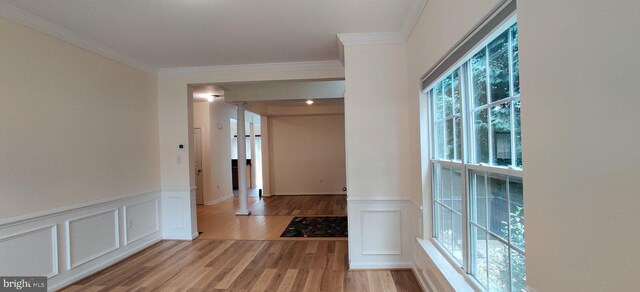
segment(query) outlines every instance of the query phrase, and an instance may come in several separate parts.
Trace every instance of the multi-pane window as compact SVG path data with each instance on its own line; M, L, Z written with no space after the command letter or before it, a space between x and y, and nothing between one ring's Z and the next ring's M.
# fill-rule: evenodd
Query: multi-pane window
M431 157L433 190L433 236L442 248L482 287L490 291L519 291L526 289L524 227L524 213L522 171L522 151L520 121L520 85L519 81L517 25L514 24L497 36L463 63L427 89L430 109Z

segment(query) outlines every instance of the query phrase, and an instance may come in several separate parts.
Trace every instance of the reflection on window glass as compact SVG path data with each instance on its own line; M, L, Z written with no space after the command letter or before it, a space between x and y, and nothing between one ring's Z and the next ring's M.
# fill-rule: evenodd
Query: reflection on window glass
M472 204L471 208L472 214L472 221L485 228L487 228L487 200L486 189L485 176L481 173L473 171L471 177L471 190Z
M513 73L513 79L514 95L520 95L519 69L519 62L518 39L518 30L517 25L513 25L509 30L511 36L512 46L512 59L513 65L512 69Z
M446 153L445 158L449 160L450 160L454 159L454 138L453 119L449 119L445 121L446 129Z
M493 236L489 235L488 247L489 275L489 291L510 291L510 282L511 276L509 273L509 260L508 247L503 243Z
M460 112L460 96L461 98L460 81L459 70L453 71L452 78L453 100L453 110L454 114L459 114Z
M507 240L507 227L508 213L506 181L504 177L496 175L492 175L489 179L489 231L499 236L505 240Z
M521 128L521 104L519 99L513 102L514 117L515 141L516 158L515 165L522 168L522 151Z
M489 138L488 115L488 109L485 109L475 113L474 119L475 129L475 163L489 163Z
M440 86L436 86L432 91L433 100L433 108L434 116L436 120L439 120L443 118L443 101Z
M457 212L461 214L462 212L462 184L461 172L458 170L454 169L452 173L451 180L452 178L452 209Z
M502 165L504 166L511 165L511 118L510 103L504 103L492 107L491 112L491 116L493 136L493 151L494 155L493 160L493 165Z
M454 159L459 161L462 160L461 151L461 145L462 141L461 132L461 128L460 117L455 117L454 120L454 136L455 134L454 141Z
M471 229L471 242L472 250L471 255L472 263L471 271L475 278L480 282L483 287L488 287L488 277L487 272L488 272L487 249L487 233L483 230L473 226Z
M514 246L524 251L525 249L524 226L524 212L523 191L522 178L510 177L509 182L509 209L510 223L509 221L510 229L510 243Z
M452 200L451 183L451 169L442 167L440 175L441 179L441 188L442 192L441 195L441 199L444 205L450 208L452 208L452 203L451 205Z
M516 251L513 248L511 251L511 273L512 287L512 291L526 291L526 275L525 260L525 256Z
M444 139L444 123L441 121L437 121L435 127L436 127L435 132L435 139L436 143L434 151L434 157L440 159L444 159L445 157L444 146L445 148Z
M462 216L453 212L453 234L452 249L451 251L455 258L461 263L463 259L462 258L462 236L463 232L462 227Z
M506 98L510 96L509 83L510 83L509 74L509 50L508 33L504 32L487 46L488 50L488 59L489 65L491 102L497 101Z
M482 49L470 60L471 71L472 75L473 99L473 103L475 107L483 105L487 103L487 94L486 61L486 50Z
M451 78L447 76L442 82L443 91L442 91L444 103L444 116L447 117L452 115L452 105L453 103Z

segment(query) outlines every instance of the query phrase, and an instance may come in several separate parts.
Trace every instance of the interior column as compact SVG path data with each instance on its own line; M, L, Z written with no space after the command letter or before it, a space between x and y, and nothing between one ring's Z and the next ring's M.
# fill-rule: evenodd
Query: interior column
M237 103L237 148L238 157L237 161L238 165L238 179L239 201L239 207L235 215L250 215L250 211L248 209L247 176L246 171L246 163L247 159L246 154L246 144L245 121L245 103Z

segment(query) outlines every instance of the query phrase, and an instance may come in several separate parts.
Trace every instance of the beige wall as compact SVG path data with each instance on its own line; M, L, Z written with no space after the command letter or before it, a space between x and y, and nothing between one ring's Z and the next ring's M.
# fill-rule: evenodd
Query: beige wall
M211 186L212 182L211 177L212 166L211 161L211 139L210 106L210 102L194 102L193 106L194 128L200 128L202 135L202 154L203 186L202 194L204 202L211 201L213 196L211 192Z
M157 85L155 77L100 56L0 17L0 142L0 218L4 218L157 189L160 185L159 172Z
M640 228L638 214L640 207L640 150L640 105L638 76L640 65L638 54L640 27L640 2L633 0L605 1L555 1L540 0L536 1L519 1L519 19L522 109L524 180L526 215L527 280L529 285L539 291L637 291L640 284L637 265L640 261Z
M223 99L217 99L210 104L210 127L211 131L210 142L210 159L211 171L208 175L208 180L211 186L210 191L210 195L204 199L205 203L215 201L229 195L233 195L232 184L231 161L231 139L230 118L236 116L236 110L234 105L226 103ZM218 128L219 123L222 127Z
M348 192L350 197L399 197L410 198L417 189L411 185L411 172L412 159L418 159L408 151L412 133L408 131L409 127L406 84L406 50L404 44L390 44L360 45L353 44L344 46L345 64L345 81L346 89L345 104L347 159Z
M300 194L343 194L342 188L346 186L344 115L340 114L334 115L314 115L269 117L269 138L270 163L271 171L269 175L272 183L270 189L272 195Z

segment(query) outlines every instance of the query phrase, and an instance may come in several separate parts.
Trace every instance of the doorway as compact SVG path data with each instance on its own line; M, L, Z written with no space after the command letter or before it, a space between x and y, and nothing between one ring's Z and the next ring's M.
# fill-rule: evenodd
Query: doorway
M203 140L202 129L194 127L193 131L195 158L195 167L196 189L196 204L201 205L204 203L203 195L204 191L204 182L203 165L202 158Z

